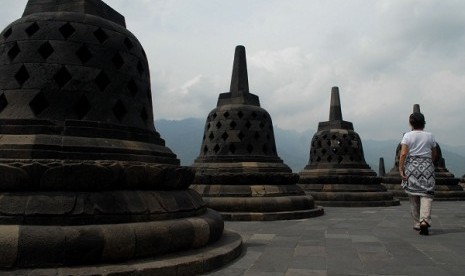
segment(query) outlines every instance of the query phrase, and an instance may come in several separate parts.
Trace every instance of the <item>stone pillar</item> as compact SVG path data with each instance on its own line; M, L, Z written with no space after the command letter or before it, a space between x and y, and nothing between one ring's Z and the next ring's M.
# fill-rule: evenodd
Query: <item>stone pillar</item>
M385 169L384 158L381 157L379 160L379 171L378 176L383 177L385 174Z
M435 189L435 200L465 200L465 192L459 184L459 179L455 177L452 173L450 173L446 167L444 158L439 143L437 143L438 157L437 161L434 163L435 167L436 184ZM401 182L402 180L399 173L399 161L401 146L400 142L396 149L395 161L392 169L382 178L382 183L387 189L393 193L396 198L408 200L408 195L401 186ZM416 103L413 107L413 113L420 113L420 105Z
M380 183L381 180L365 161L361 139L358 134L354 131L352 122L343 121L338 87L333 87L331 93L331 99L329 121L319 123L317 132L311 139L309 164L300 173L299 185L309 194L313 196L317 204L325 206L345 206L349 207L368 206L388 206L399 205L399 201L393 199L392 193L388 192Z
M186 274L197 274L221 265L239 255L242 241L237 234L223 232L224 222L218 213L207 208L199 195L188 188L194 176L192 168L180 166L175 154L169 149L154 127L148 62L144 51L136 37L125 28L124 17L100 0L29 0L22 18L7 26L0 37L0 273L55 275L105 274L144 274L174 273L182 266ZM170 262L164 262L165 254L182 252L182 257L170 256ZM189 249L200 249L200 253Z
M306 195L296 184L298 177L279 157L276 148L272 120L267 111L260 107L259 97L249 92L245 47L241 46L236 46L230 91L219 95L217 107L210 112L206 121L203 140L199 155L193 166L196 170L193 188L200 193L210 208L217 210L228 220L262 220L295 219L306 218L323 214L323 209L315 206L312 196Z

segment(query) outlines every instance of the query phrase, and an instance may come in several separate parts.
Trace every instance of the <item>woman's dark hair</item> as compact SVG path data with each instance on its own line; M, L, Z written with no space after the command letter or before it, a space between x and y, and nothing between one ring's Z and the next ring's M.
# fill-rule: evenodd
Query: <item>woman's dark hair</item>
M412 113L409 118L409 122L413 129L424 129L425 125L425 118L423 114L421 113Z

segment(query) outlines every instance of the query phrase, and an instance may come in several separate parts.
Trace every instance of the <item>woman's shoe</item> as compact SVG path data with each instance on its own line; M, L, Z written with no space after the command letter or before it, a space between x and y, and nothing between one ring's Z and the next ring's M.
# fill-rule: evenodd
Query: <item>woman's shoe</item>
M419 234L422 235L429 235L429 230L427 229L431 226L425 221L422 221L420 224L420 230Z

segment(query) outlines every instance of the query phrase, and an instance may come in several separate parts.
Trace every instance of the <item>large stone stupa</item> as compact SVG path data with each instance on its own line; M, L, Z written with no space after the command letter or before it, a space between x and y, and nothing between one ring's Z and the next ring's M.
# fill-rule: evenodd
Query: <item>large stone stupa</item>
M100 0L30 0L21 19L10 24L0 35L0 273L24 275L90 275L113 274L123 275L154 274L197 274L222 265L240 254L241 240L237 234L223 231L224 223L219 213L208 209L198 193L188 189L194 176L192 168L180 166L175 154L166 146L154 126L148 62L143 49L135 36L125 28L125 18Z
M228 220L262 220L295 219L306 218L323 214L323 208L315 206L313 199L305 194L296 184L298 177L278 156L275 143L272 121L267 111L260 107L259 97L249 92L245 47L241 46L236 46L230 92L220 94L216 108L209 113L206 121L204 135L200 153L193 166L196 170L193 188L200 193L210 208L217 210Z
M311 140L309 163L300 173L299 185L309 194L313 196L317 204L325 206L344 206L351 207L374 206L388 206L399 205L399 201L394 199L392 195L380 184L381 180L365 161L361 139L354 130L352 122L343 121L338 87L332 87L331 96L329 121L319 123L317 132Z
M438 157L434 163L435 167L435 171L436 183L434 200L465 200L465 192L459 182L460 180L453 175L446 167L445 159L443 156L439 143L437 143ZM395 161L393 167L382 179L382 184L395 195L393 196L400 199L408 199L408 195L401 186L401 178L399 172L399 161L401 148L401 144L399 143L396 149ZM420 105L416 103L413 107L413 113L417 112L420 113Z

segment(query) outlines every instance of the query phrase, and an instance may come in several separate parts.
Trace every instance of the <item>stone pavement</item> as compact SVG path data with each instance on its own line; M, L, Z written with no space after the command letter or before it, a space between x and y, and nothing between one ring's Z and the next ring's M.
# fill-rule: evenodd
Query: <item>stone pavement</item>
M244 253L238 260L227 266L207 275L268 275L315 275L319 276L348 275L416 275L420 276L465 275L465 202L433 202L433 220L429 236L421 236L413 230L409 212L409 202L403 201L400 206L392 207L353 208L325 207L325 215L316 218L286 221L258 222L226 222L226 228L241 234L244 242Z

